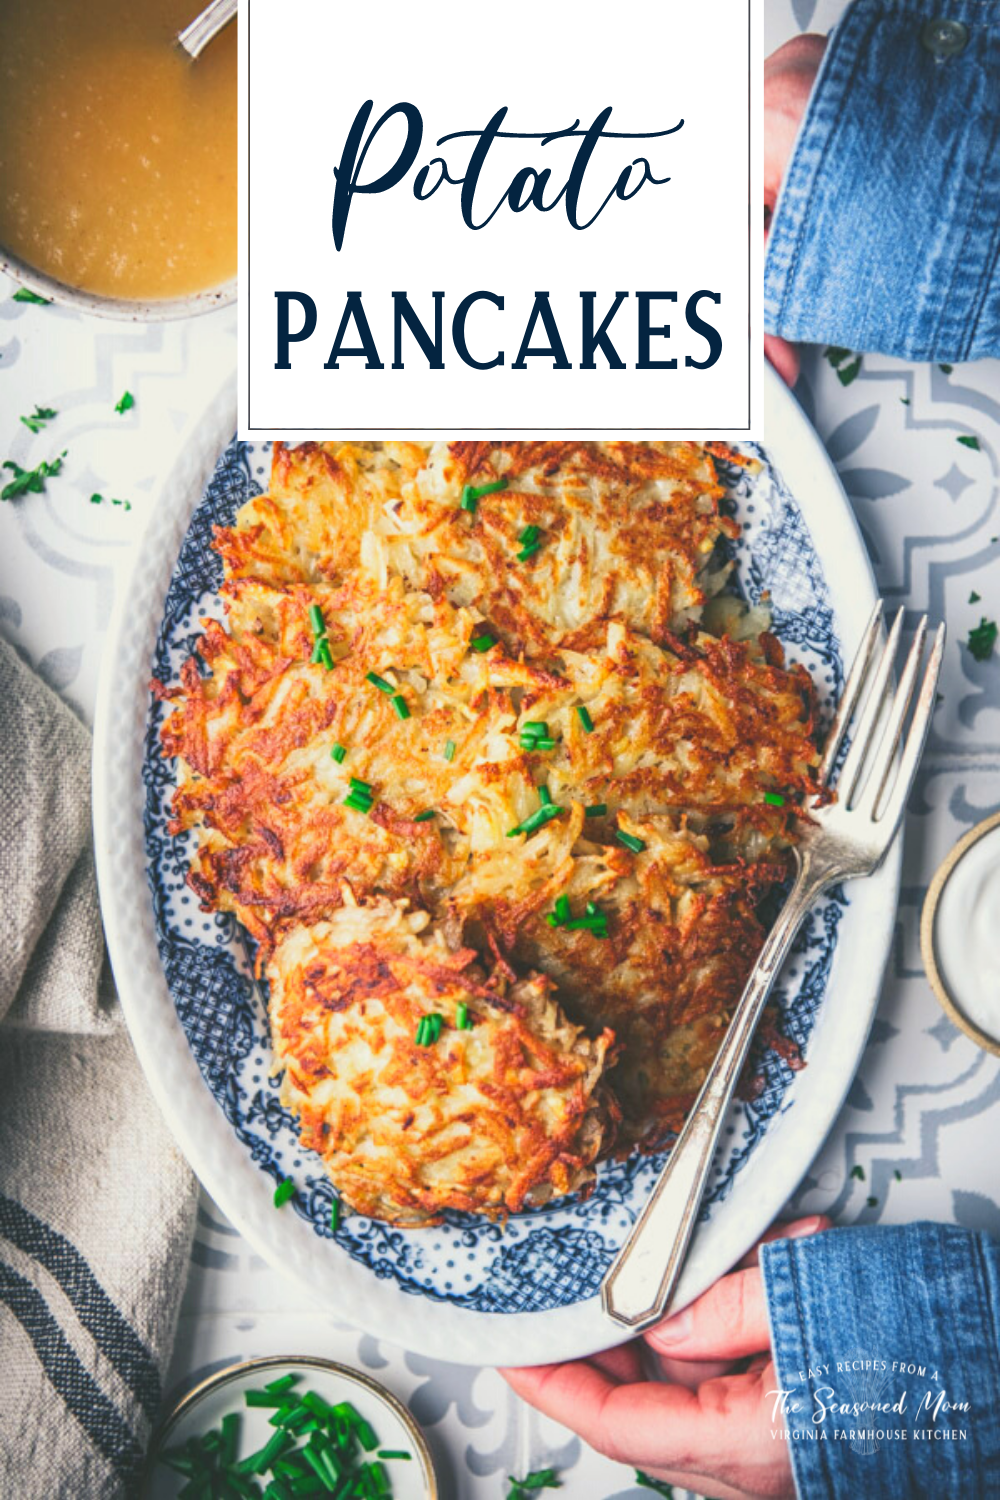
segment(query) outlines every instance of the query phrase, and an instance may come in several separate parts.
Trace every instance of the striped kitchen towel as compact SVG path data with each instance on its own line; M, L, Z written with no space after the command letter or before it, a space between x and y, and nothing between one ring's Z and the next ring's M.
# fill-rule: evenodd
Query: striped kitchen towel
M121 1500L136 1493L146 1439L156 1415L187 1265L195 1211L195 1183L158 1114L130 1045L105 969L90 832L90 738L85 728L4 642L0 641L0 1494L21 1500Z

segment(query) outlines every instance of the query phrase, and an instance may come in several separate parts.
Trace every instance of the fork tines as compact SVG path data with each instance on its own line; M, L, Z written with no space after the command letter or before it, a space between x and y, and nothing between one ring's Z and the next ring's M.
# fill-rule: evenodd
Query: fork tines
M834 782L839 808L850 813L859 813L880 824L880 833L891 831L899 821L929 729L942 662L946 633L945 624L938 625L923 673L909 725L905 727L923 661L928 629L927 615L919 618L898 685L893 692L893 672L902 634L905 609L899 609L884 647L880 642L883 608L880 600L871 615L848 678L825 748L817 777L823 786ZM838 775L834 775L847 731L853 725L850 746Z

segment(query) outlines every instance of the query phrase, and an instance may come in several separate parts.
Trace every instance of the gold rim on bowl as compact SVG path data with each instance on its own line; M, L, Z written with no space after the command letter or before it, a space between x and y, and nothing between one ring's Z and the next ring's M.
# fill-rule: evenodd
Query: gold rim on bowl
M961 838L939 867L930 885L922 910L920 929L920 943L925 970L935 995L949 1019L981 1048L1000 1057L1000 1039L984 1032L970 1020L961 1010L947 989L937 961L935 946L934 929L938 906L948 880L961 859L980 839L1000 826L1000 811L977 825Z
M232 1383L249 1373L280 1368L295 1370L302 1368L315 1369L362 1388L385 1405L406 1429L420 1464L426 1489L426 1500L440 1500L437 1479L429 1446L422 1431L405 1405L383 1385L369 1376L348 1366L316 1356L293 1356L279 1355L256 1357L229 1365L200 1382L179 1399L158 1424L150 1440L139 1491L141 1497L146 1497L156 1468L157 1456L178 1423L210 1392Z
M159 299L125 299L89 292L69 285L33 267L0 245L0 271L10 276L21 285L53 302L96 316L127 322L158 322L192 317L232 305L237 297L237 280L235 276L222 284L183 296Z

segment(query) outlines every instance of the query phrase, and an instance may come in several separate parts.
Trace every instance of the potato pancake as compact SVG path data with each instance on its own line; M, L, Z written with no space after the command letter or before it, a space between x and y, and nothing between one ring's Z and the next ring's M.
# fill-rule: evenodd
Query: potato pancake
M684 625L724 581L728 568L712 558L719 538L736 536L739 528L718 507L722 493L709 451L694 443L535 443L371 444L304 444L294 450L276 444L269 494L247 502L232 529L217 537L228 577L249 577L279 583L322 583L361 568L382 587L393 576L436 597L443 593L456 605L472 605L491 621L510 646L534 657L557 645L584 650L602 637L604 621L617 616L655 641Z
M487 978L473 949L450 950L425 913L406 911L406 903L345 906L311 927L295 926L281 940L268 965L275 1064L283 1070L282 1101L300 1117L302 1143L319 1154L347 1205L367 1215L410 1227L438 1222L444 1209L509 1213L593 1185L593 1162L613 1143L616 1105L601 1080L612 1035L608 1030L592 1041L561 1014L550 980L534 973L510 982L501 966Z
M737 529L721 512L712 453L693 444L328 444L276 449L271 494L253 499L216 541L225 563L225 623L211 620L177 687L155 686L173 706L163 731L164 752L181 763L171 831L198 834L189 880L206 909L233 911L257 941L259 969L281 976L286 954L339 915L404 902L452 952L485 955L494 984L540 974L558 986L560 1014L595 1038L614 1031L616 1063L605 1075L623 1111L615 1149L657 1149L678 1127L691 1104L764 937L758 906L786 876L806 798L815 792L815 691L806 671L785 665L780 643L722 587L729 564L717 545ZM467 1193L491 1213L514 1200L483 1180ZM363 1184L352 1176L353 1202L364 1200Z

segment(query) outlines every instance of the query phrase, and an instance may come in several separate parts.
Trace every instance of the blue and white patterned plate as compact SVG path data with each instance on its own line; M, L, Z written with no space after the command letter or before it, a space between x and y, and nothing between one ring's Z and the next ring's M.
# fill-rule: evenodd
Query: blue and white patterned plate
M402 1232L356 1215L343 1216L335 1236L329 1227L332 1190L318 1159L299 1148L292 1120L271 1083L265 1009L251 978L249 945L232 917L202 914L184 879L191 849L166 831L175 770L158 753L164 709L149 697L148 678L174 682L198 635L201 616L221 613L216 592L222 567L210 544L213 526L230 524L239 506L268 483L270 446L226 441L235 424L226 391L194 434L154 514L112 632L99 701L95 753L95 816L102 901L115 973L131 1032L151 1085L182 1146L211 1194L268 1259L309 1284L326 1303L371 1331L432 1355L478 1363L515 1363L575 1357L618 1342L623 1334L599 1312L598 1285L643 1204L662 1158L635 1158L603 1166L593 1196L514 1216L504 1227L458 1213L437 1229ZM889 943L898 881L898 856L874 879L829 896L812 914L776 990L785 1033L797 1042L809 1065L797 1073L776 1053L762 1058L760 1093L733 1108L676 1305L695 1295L739 1258L780 1209L818 1148L847 1089L863 1048ZM827 702L834 698L875 596L870 572L850 511L817 439L777 379L769 381L768 446L760 473L728 475L731 504L744 529L736 554L739 585L752 600L769 593L776 629L790 655L807 665ZM287 1175L300 1187L296 1198L279 1212L272 1205L274 1184Z

